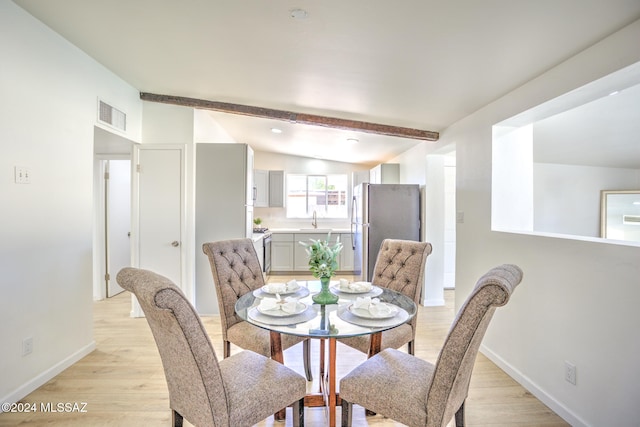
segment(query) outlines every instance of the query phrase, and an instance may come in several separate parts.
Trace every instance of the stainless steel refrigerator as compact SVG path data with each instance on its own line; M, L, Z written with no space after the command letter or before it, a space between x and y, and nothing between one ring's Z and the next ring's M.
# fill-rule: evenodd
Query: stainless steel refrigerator
M354 266L355 274L360 280L371 281L374 267L382 241L387 238L420 241L420 191L418 185L406 184L375 184L363 183L354 188L351 210L351 227L354 256Z

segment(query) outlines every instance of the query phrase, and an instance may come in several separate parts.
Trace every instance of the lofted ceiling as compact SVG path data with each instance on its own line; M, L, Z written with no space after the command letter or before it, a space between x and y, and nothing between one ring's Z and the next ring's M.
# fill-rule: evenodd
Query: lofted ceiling
M456 1L422 0L391 1L387 0L269 0L191 0L187 1L151 0L14 0L16 3L141 92L209 100L439 132L640 17L639 0L460 0ZM368 164L384 162L422 141L218 112L209 113L236 141L248 143L256 150ZM279 135L270 131L274 126L282 130ZM347 141L348 137L360 140L356 145Z

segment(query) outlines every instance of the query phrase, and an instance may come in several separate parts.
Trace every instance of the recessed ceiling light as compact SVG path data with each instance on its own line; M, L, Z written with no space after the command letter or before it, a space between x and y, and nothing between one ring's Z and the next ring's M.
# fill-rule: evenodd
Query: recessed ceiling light
M278 134L282 133L282 130L278 128L271 128L271 132L274 133Z
M359 141L358 139L354 138L348 138L345 140L349 143L353 144L357 144Z
M307 11L306 11L302 9L292 9L290 12L290 16L295 19L300 20L306 19L308 15Z

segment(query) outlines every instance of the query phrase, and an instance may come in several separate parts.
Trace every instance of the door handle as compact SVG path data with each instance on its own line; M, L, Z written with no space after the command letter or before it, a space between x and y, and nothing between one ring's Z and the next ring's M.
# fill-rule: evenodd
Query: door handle
M177 241L174 241L170 244L174 247L177 247L181 244Z

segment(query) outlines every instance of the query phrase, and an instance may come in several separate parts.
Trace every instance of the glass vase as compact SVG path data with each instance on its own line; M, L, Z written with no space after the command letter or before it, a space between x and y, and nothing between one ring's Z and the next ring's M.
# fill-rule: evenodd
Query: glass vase
M312 298L313 302L320 305L335 304L338 302L339 297L336 295L330 292L329 287L330 281L330 277L320 277L321 287L321 291L317 294L313 295Z

